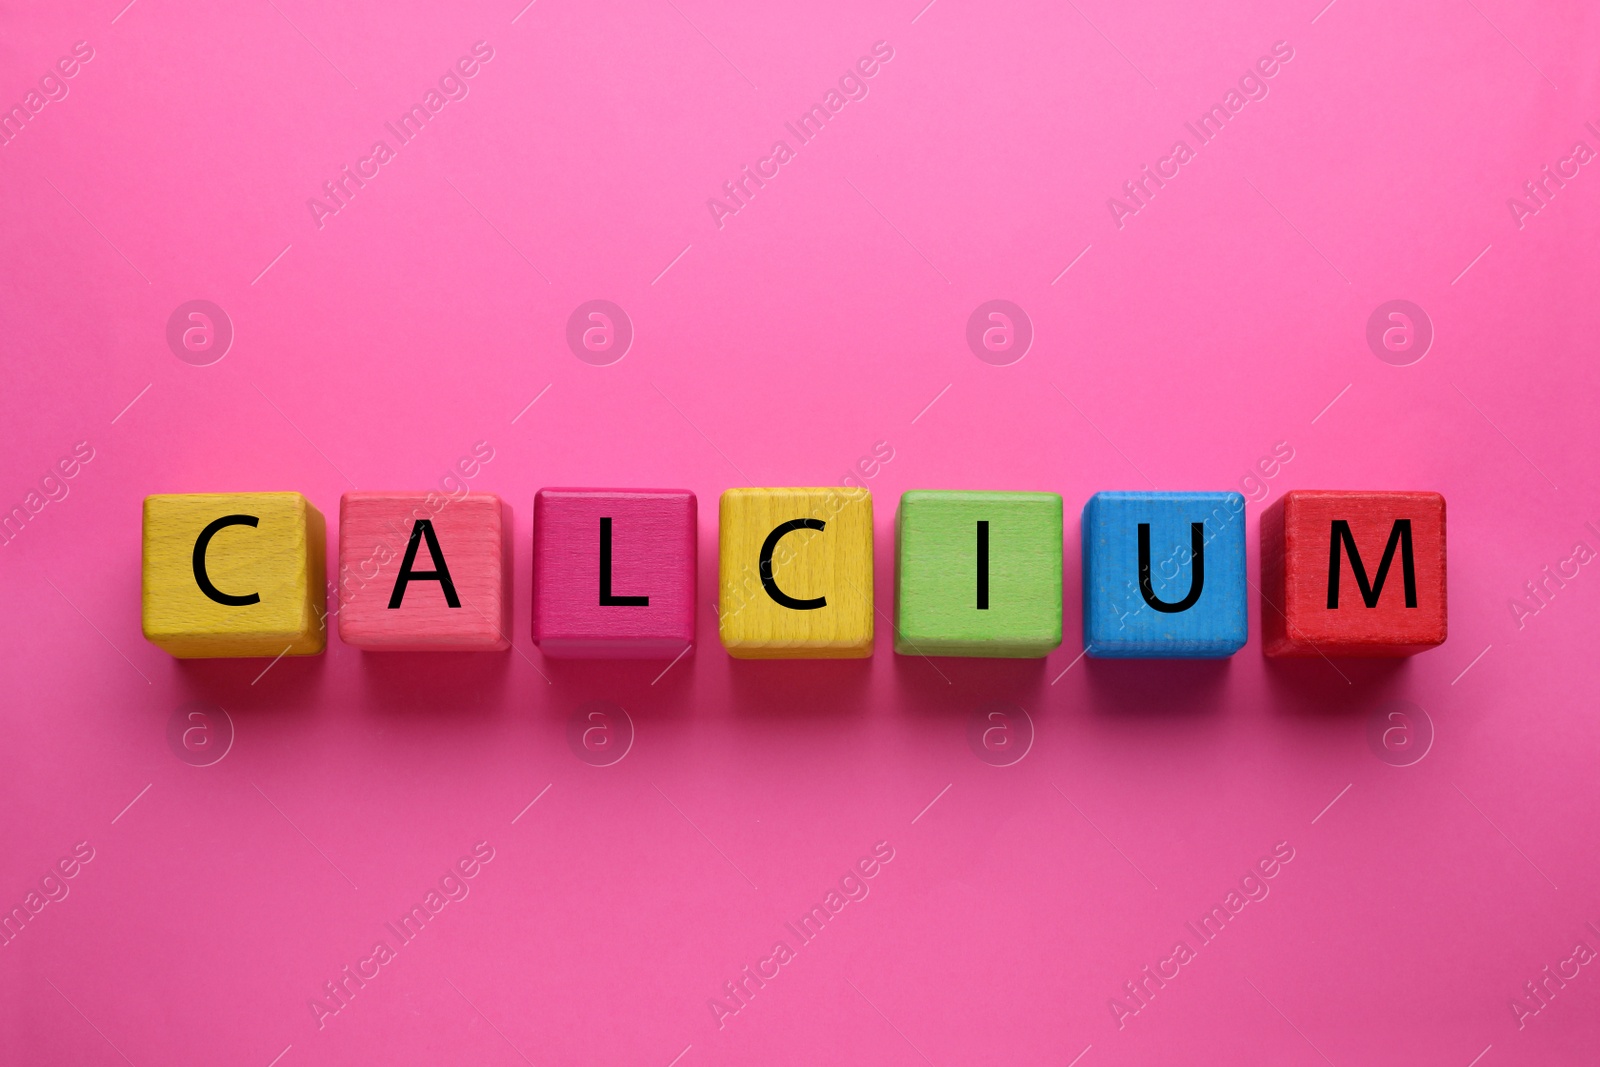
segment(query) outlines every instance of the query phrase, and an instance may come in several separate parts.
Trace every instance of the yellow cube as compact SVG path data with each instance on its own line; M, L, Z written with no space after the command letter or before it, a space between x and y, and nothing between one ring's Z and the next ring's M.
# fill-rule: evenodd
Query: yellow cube
M326 646L325 517L297 492L151 495L145 498L143 513L142 619L144 637L178 658L252 657L321 654Z
M865 658L873 653L873 527L871 493L855 487L729 489L720 496L719 588L720 637L729 654L737 658Z

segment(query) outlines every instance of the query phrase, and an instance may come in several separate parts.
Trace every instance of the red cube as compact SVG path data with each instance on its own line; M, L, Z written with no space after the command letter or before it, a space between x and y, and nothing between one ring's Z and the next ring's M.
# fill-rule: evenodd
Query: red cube
M1447 635L1445 500L1434 492L1289 491L1263 514L1261 521L1261 582L1264 653L1269 656L1408 656L1443 643Z
M694 643L694 600L697 566L696 496L687 490L643 489L545 488L535 495L533 530L533 638L546 656L579 658L669 658L679 655Z
M511 607L510 512L496 495L484 493L392 492L356 491L343 494L340 504L339 634L345 643L371 651L500 651L510 648Z

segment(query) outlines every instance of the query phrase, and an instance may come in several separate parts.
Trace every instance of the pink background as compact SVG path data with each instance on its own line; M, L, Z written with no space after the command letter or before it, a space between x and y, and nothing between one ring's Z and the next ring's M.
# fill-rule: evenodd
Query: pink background
M1520 625L1510 602L1581 541L1600 549L1594 408L1600 177L1591 163L1521 228L1506 202L1600 123L1593 5L1485 0L1026 4L603 2L416 4L117 0L9 8L0 19L0 104L18 102L77 40L95 56L0 153L6 252L0 265L6 443L0 507L19 505L78 440L95 455L0 553L5 680L0 905L15 908L80 840L95 856L0 954L0 1062L100 1064L1105 1064L1559 1064L1585 1062L1600 1039L1600 990L1591 964L1519 1027L1511 998L1600 933L1594 647L1600 576L1585 565ZM715 499L726 486L835 484L882 440L894 456L875 470L879 607L891 612L893 503L908 488L1055 490L1076 513L1096 489L1232 489L1283 441L1294 455L1252 494L1250 551L1261 506L1288 488L1435 489L1450 501L1450 642L1402 664L1263 661L1253 598L1250 645L1221 664L1080 662L1077 522L1067 524L1066 643L1044 663L896 658L882 615L874 659L849 663L733 663L715 642ZM299 489L332 518L346 488L433 488L479 440L495 449L470 488L504 494L516 510L516 651L481 655L365 655L334 639L317 659L178 663L139 636L139 501L151 492ZM699 648L675 666L547 662L528 642L529 511L539 486L688 486L701 498ZM825 130L719 230L705 204L880 39L895 55ZM1295 58L1121 230L1105 204L1281 39ZM1120 1029L1109 1002L1281 840L1295 851L1270 888ZM321 230L305 204L481 39L495 57ZM321 1029L309 1003L480 840L495 859ZM880 840L895 859L721 1028L708 1004ZM1422 305L1438 335L1421 362L1393 367L1367 348L1368 315L1395 297ZM967 349L967 316L991 297L1020 304L1037 336L1019 363L993 367ZM596 297L625 307L637 335L622 361L594 367L567 348L568 314ZM166 346L168 315L195 297L225 308L237 337L220 363L190 366ZM1368 742L1369 723L1394 699L1420 706L1437 736L1420 763L1391 767ZM969 742L977 710L996 700L1025 709L1036 736L1019 763L992 767ZM593 700L625 708L635 739L610 767L580 760L569 720ZM219 763L192 767L167 730L190 700L235 739Z

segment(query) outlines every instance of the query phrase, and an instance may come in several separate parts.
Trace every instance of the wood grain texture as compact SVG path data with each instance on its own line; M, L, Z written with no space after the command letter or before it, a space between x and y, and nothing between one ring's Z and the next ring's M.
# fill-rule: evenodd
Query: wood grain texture
M737 658L865 658L873 652L873 537L871 493L856 487L729 489L720 500L719 588L720 637L728 653ZM795 520L822 522L823 529L795 529L778 540L772 557L771 580L781 594L802 601L825 599L825 606L802 610L780 604L761 581L760 555L764 543L776 527Z
M340 503L339 635L345 643L370 651L498 651L510 648L511 612L510 510L496 494L479 493L355 491L344 494ZM426 522L432 530L457 606L450 605L443 581L423 577L406 580L399 606L390 607L417 523ZM436 563L425 534L419 537L409 573L436 571Z
M266 657L321 654L326 645L325 530L323 515L298 492L151 495L143 500L141 624L145 637L177 658ZM255 526L237 522L215 529L204 552L204 574L214 590L224 597L258 597L254 604L222 604L202 590L195 566L196 543L211 524L230 515L254 517Z
M1303 491L1286 492L1261 518L1261 578L1264 651L1267 656L1395 657L1412 655L1443 643L1447 636L1445 499L1436 492ZM1403 540L1398 540L1381 588L1377 586L1377 574L1398 521L1408 522L1412 552L1415 607L1407 607ZM1338 543L1338 607L1329 608L1332 548ZM1359 576L1348 553L1353 541L1362 571ZM1347 542L1334 524L1347 523L1351 539ZM1375 595L1375 606L1367 606L1368 595Z
M1245 645L1248 633L1245 546L1245 500L1236 492L1101 492L1091 497L1082 514L1082 551L1085 648L1090 656L1102 658L1220 658L1232 655ZM1140 526L1147 526L1148 554L1140 552ZM1148 559L1147 582L1141 577L1141 557ZM1199 576L1198 596L1194 596L1197 571Z
M895 652L908 655L1010 658L1043 658L1060 645L1062 634L1063 497L1053 493L936 491L913 490L902 494L896 513L896 557ZM979 523L987 562L980 583Z
M693 645L695 633L694 599L697 574L697 499L691 491L676 489L545 488L535 495L533 547L533 637L545 656L579 658L671 658ZM604 590L601 553L603 519L610 530L610 589ZM617 603L644 597L649 603Z

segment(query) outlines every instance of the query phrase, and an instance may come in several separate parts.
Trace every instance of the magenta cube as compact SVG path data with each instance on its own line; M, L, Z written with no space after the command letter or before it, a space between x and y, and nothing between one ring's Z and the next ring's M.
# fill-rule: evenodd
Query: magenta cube
M671 489L546 488L536 492L533 516L533 637L545 656L575 658L672 658L693 644L697 552L696 497L691 491Z

